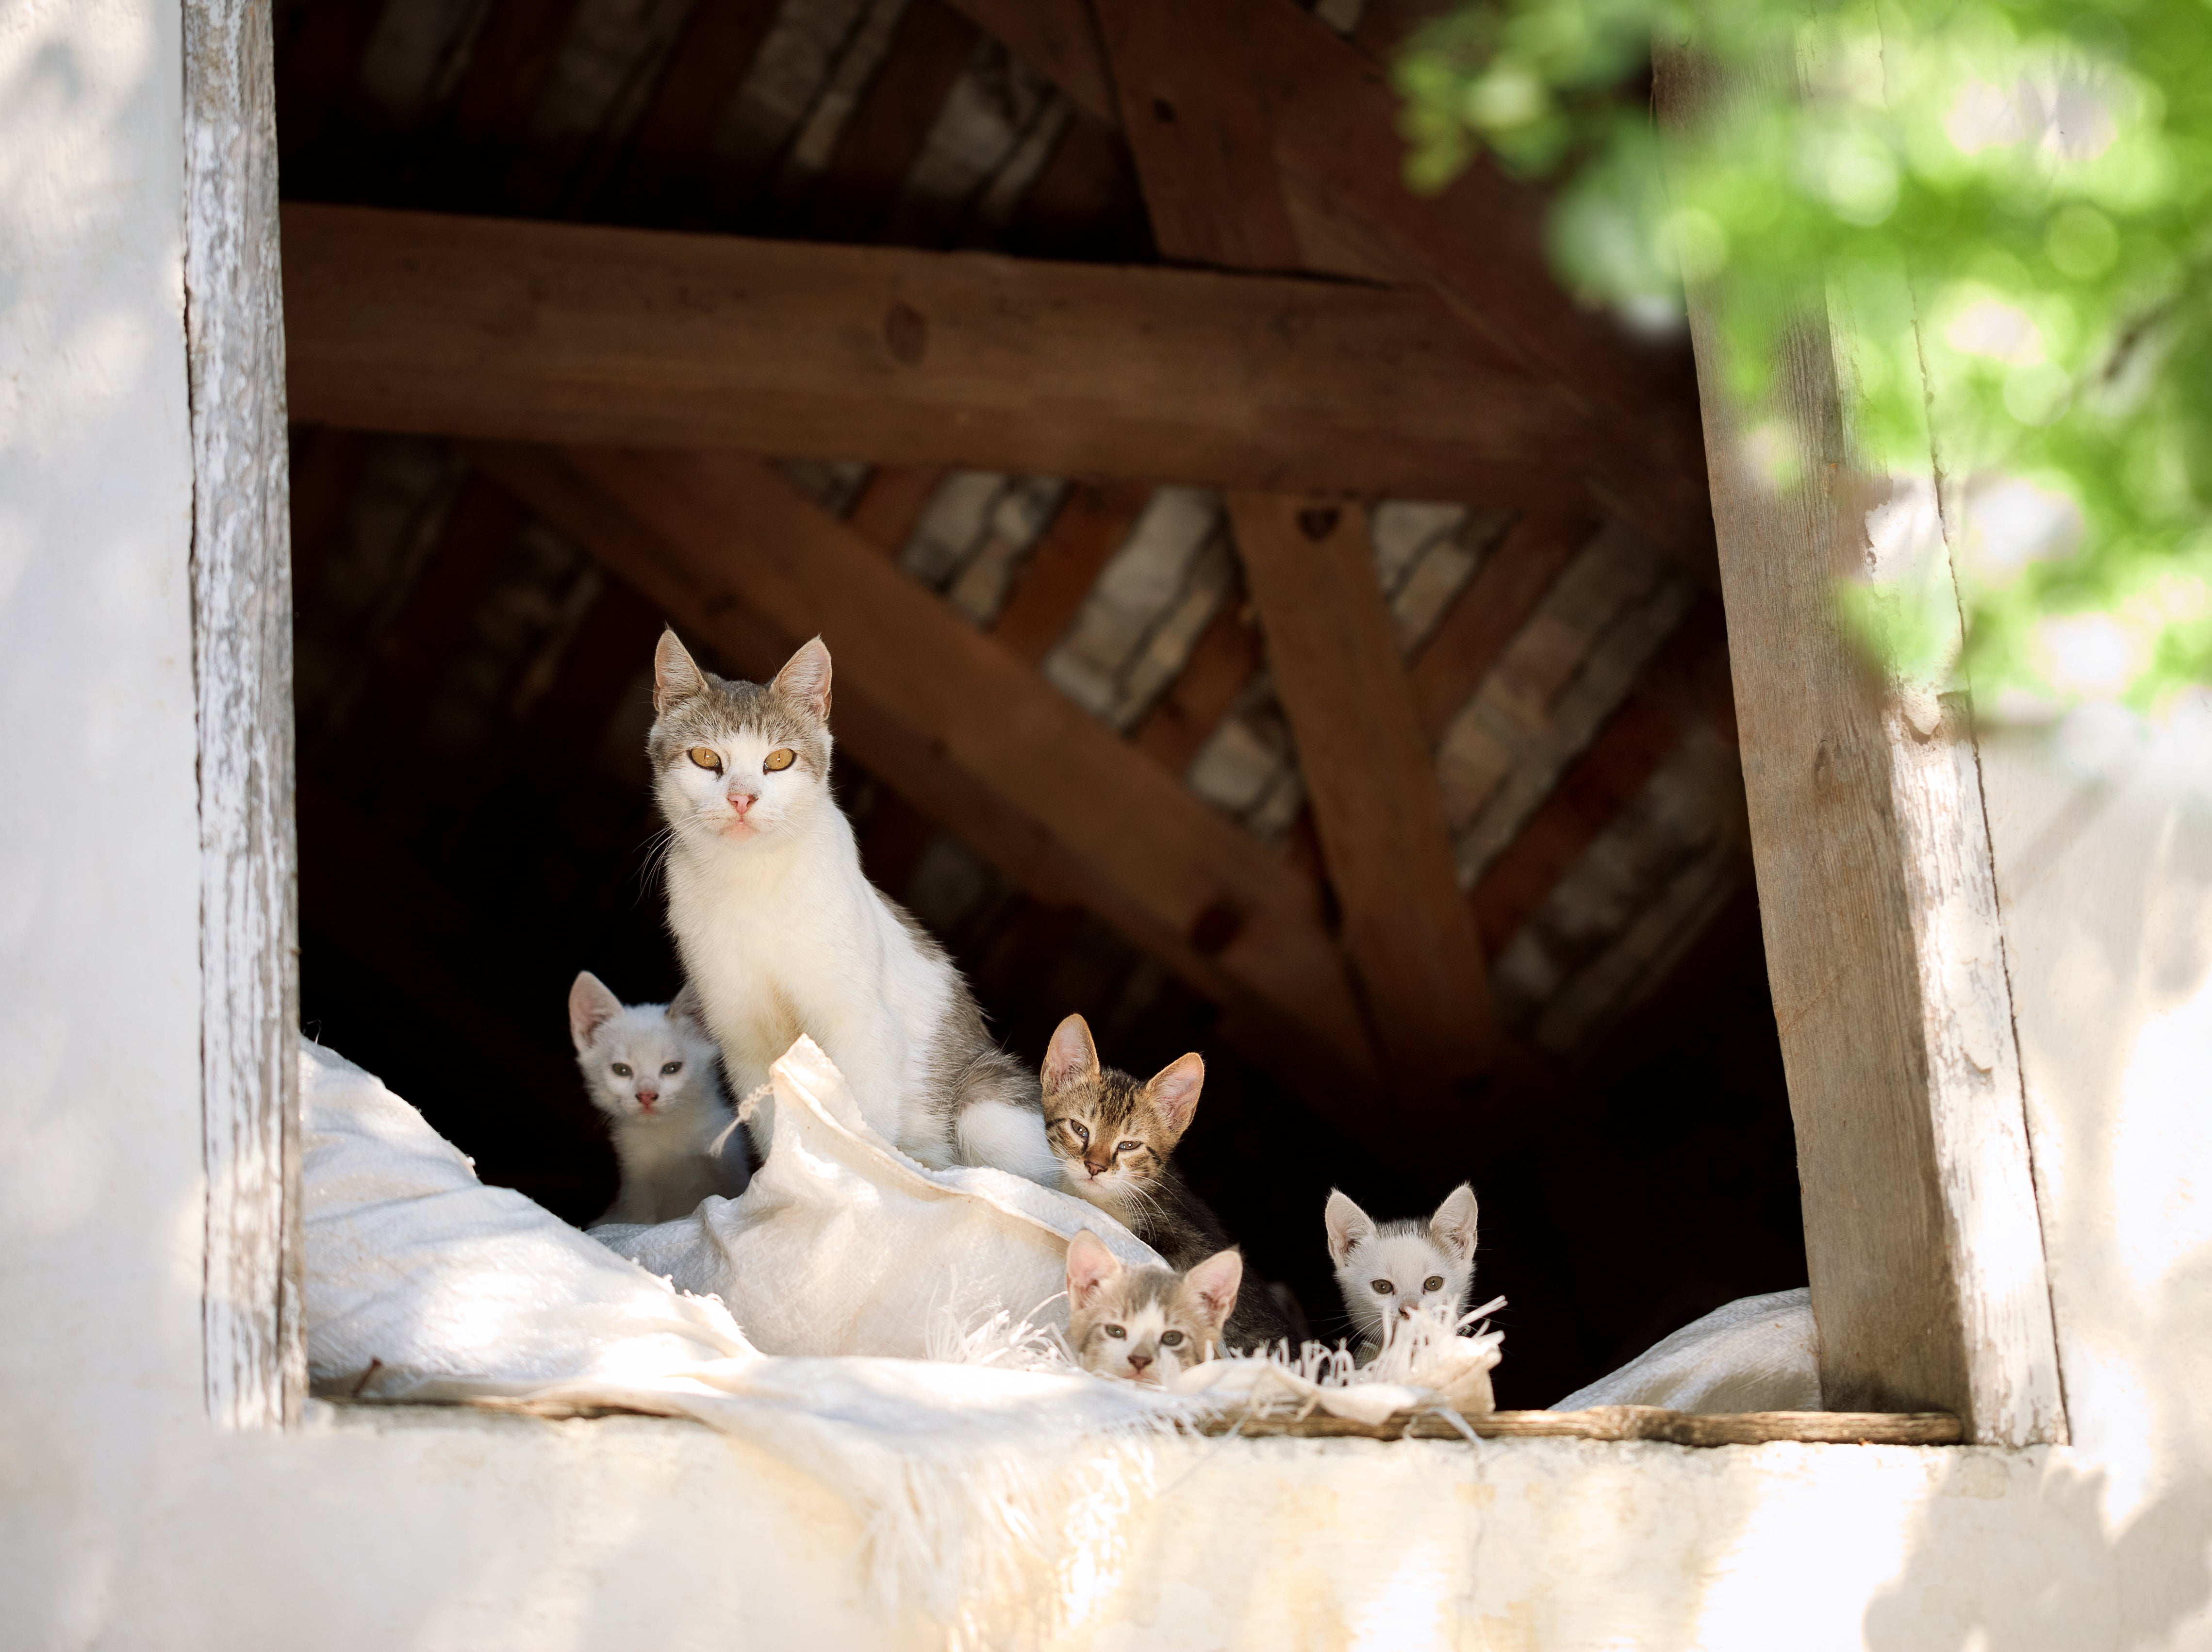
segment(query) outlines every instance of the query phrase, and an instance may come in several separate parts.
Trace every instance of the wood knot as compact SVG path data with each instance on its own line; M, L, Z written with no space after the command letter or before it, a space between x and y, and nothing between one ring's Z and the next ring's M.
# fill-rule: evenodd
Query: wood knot
M1151 111L1155 119L1164 125L1174 125L1177 118L1176 112L1171 102L1164 97L1155 97L1152 101Z
M1242 932L1245 916L1226 900L1217 899L1204 908L1192 923L1188 938L1192 947L1203 957L1216 957L1226 949Z
M886 313L884 325L884 339L893 357L903 365L917 365L926 355L928 340L928 325L923 313L901 300L893 302Z
M1317 543L1326 540L1334 532L1340 520L1340 510L1333 507L1317 507L1302 509L1297 513L1297 520L1299 530L1308 539Z

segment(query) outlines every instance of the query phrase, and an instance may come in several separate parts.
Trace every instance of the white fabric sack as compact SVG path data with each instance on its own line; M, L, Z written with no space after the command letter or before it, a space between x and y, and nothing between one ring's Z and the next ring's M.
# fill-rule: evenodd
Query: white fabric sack
M685 1291L720 1298L755 1345L769 1354L931 1357L933 1334L1000 1309L1064 1330L1066 1242L1080 1230L1091 1229L1125 1265L1164 1266L1160 1256L1097 1206L998 1170L979 1167L930 1171L905 1156L866 1124L843 1078L812 1041L801 1037L775 1066L775 1118L772 1151L738 1199L708 1198L691 1217L653 1226L599 1226L591 1236Z
M952 1626L955 1641L1005 1639L1009 1622L1050 1601L1060 1554L1113 1538L1114 1511L1152 1482L1145 1442L1188 1412L1188 1402L1085 1375L890 1359L774 1358L756 1351L718 1303L684 1296L514 1192L480 1185L467 1160L374 1078L326 1049L305 1046L300 1065L305 1132L306 1297L309 1366L319 1391L368 1399L472 1401L548 1410L602 1405L690 1417L780 1455L848 1497L866 1522L868 1576L888 1604L908 1595ZM779 1150L817 1088L842 1093L842 1081L814 1051L804 1090L779 1062ZM1039 1285L1036 1260L1017 1242L1004 1248L1022 1262L998 1277L1026 1291ZM1028 1224L993 1206L982 1229Z
M1808 1288L1737 1299L1673 1333L1620 1369L1559 1401L1549 1409L1564 1412L1618 1405L1642 1405L1706 1414L1763 1411L1820 1411L1823 1406L1818 1371L1816 1336Z

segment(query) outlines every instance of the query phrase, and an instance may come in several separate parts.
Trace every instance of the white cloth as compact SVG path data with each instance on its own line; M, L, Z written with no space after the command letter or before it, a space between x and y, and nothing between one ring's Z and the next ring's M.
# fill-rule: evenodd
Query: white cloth
M1738 1299L1677 1331L1620 1369L1559 1401L1550 1410L1570 1411L1617 1405L1645 1405L1701 1414L1765 1411L1818 1411L1823 1408L1818 1370L1816 1335L1808 1288L1797 1289Z
M801 1038L775 1066L775 1122L772 1151L738 1199L708 1198L691 1217L653 1226L599 1226L591 1236L685 1291L720 1297L755 1345L770 1354L928 1357L945 1323L967 1321L997 1307L1064 1330L1066 1247L1077 1230L1090 1228L1125 1265L1164 1266L1159 1255L1097 1206L1006 1173L981 1167L930 1171L903 1155L868 1126L842 1077L811 1040Z

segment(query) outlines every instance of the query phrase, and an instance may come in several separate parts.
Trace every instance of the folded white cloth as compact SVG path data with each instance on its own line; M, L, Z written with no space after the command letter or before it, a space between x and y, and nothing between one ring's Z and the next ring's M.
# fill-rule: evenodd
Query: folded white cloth
M719 1297L757 1347L769 1353L928 1357L933 1333L1001 1307L1038 1325L1066 1327L1065 1278L1067 1241L1088 1227L1127 1265L1164 1266L1158 1254L1094 1206L1002 1171L981 1168L930 1171L904 1156L866 1124L844 1078L812 1041L802 1037L776 1065L774 1148L738 1199L708 1198L691 1217L653 1226L599 1226L591 1236L685 1291Z
M1568 1411L1616 1405L1646 1405L1692 1412L1723 1413L1759 1411L1818 1411L1823 1408L1817 1361L1817 1338L1808 1288L1797 1289L1738 1299L1677 1331L1620 1369L1557 1402L1550 1410Z

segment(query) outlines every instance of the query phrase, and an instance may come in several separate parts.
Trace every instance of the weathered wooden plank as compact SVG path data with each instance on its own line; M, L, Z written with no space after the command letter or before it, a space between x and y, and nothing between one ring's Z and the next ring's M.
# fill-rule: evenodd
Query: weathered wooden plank
M238 0L187 0L184 9L186 340L193 463L191 577L201 822L203 1142L206 1185L203 1301L204 1401L222 1425L255 1429L296 1423L306 1392L297 1077L297 916L287 441L270 8Z
M349 426L484 438L635 444L1084 476L1521 501L1556 486L1556 463L1589 441L1589 422L1550 386L1486 355L1425 296L1285 278L1018 261L981 254L833 246L292 203L284 210L291 397L297 416Z
M1266 108L1257 87L1245 71L1249 57L1229 14L1221 6L1182 4L1182 0L1092 0L1114 83L1123 128L1139 171L1157 246L1170 259L1232 269L1291 270L1301 266L1301 249L1282 196Z
M1119 123L1118 97L1089 0L951 0L954 4L1023 61L1055 83L1085 113L1110 125Z
M1804 1412L1687 1413L1647 1406L1623 1406L1572 1412L1499 1411L1459 1419L1479 1438L1553 1437L1611 1441L1643 1441L1700 1448L1780 1442L1832 1444L1948 1445L1960 1442L1960 1419L1947 1412ZM1200 1423L1195 1431L1207 1436L1453 1439L1464 1439L1467 1434L1449 1419L1431 1414L1395 1417L1376 1425L1317 1412L1309 1416L1223 1417Z
M747 671L770 671L791 645L817 630L828 639L838 665L837 732L865 765L955 831L1042 901L1087 907L1276 1043L1277 1070L1303 1076L1299 1088L1368 1128L1370 1060L1352 989L1310 890L1135 750L1049 688L994 640L978 633L760 464L745 459L572 450L559 458L539 450L488 446L472 450L489 472Z
M1823 1393L1848 1406L1955 1410L1970 1441L2014 1445L2063 1438L2064 1419L1993 874L1970 715L1963 696L1875 676L1840 629L1829 586L1838 572L1920 558L1948 593L1954 578L1936 513L1934 472L1882 480L1856 473L1826 317L1816 310L1781 362L1772 404L1757 410L1761 430L1788 432L1798 487L1779 489L1746 451L1751 415L1733 403L1706 296L1691 301L1746 787L1768 966L1796 1127ZM1661 108L1670 123L1685 121L1697 94L1689 64L1674 58L1662 72Z
M604 203L623 220L702 225L714 220L716 202L708 153L715 125L742 82L779 10L777 0L713 0L695 6L672 53L653 100L637 126L603 194Z
M1260 665L1261 649L1242 592L1234 589L1192 649L1182 671L1131 733L1132 741L1173 773L1183 774Z
M878 466L847 518L848 524L864 539L888 556L896 557L945 475L943 466Z
M885 62L840 134L830 163L814 184L807 228L811 238L872 240L879 234L896 201L901 184L954 86L968 67L979 34L974 24L941 0L912 0L899 18Z
M1261 618L1273 684L1297 738L1298 761L1340 909L1342 941L1359 977L1386 1069L1402 1096L1421 1107L1436 1107L1487 1066L1495 1040L1487 975L1473 918L1460 892L1437 778L1358 514L1327 501L1236 493L1230 501L1237 547Z

